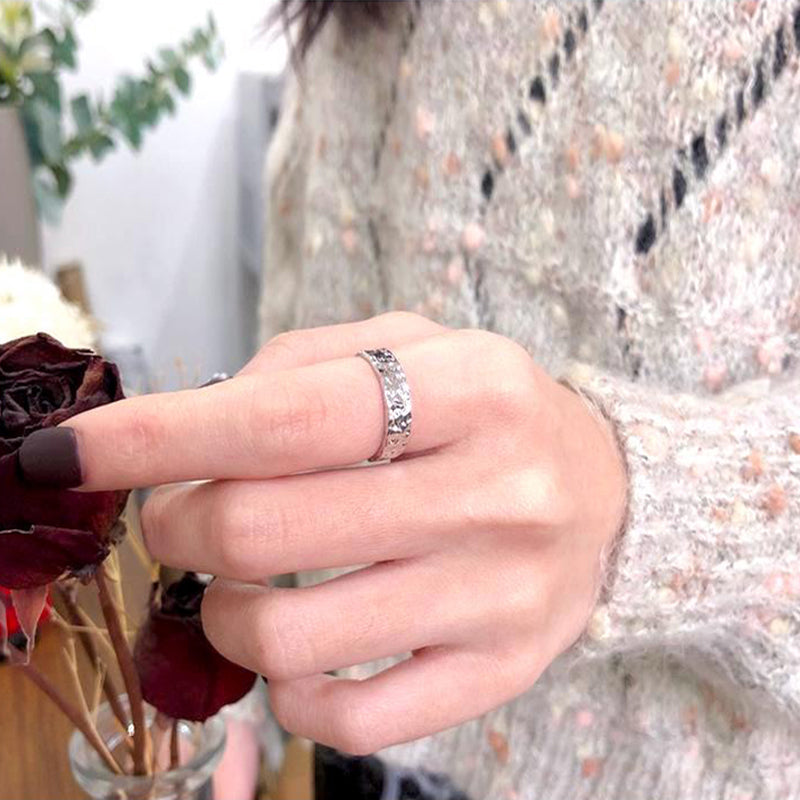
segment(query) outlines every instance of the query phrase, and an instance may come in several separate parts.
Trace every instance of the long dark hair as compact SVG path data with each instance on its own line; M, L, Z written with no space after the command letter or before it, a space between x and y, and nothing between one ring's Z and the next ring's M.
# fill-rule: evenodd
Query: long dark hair
M348 22L356 24L361 21L381 22L382 18L382 3L375 0L279 0L268 19L268 26L282 25L291 43L293 55L300 58L304 56L327 21L332 14L348 15Z

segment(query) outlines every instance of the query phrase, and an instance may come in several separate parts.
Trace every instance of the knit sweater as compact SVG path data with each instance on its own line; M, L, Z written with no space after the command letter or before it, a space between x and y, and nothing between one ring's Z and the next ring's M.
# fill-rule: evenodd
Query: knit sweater
M475 800L719 798L745 800L800 797L800 361L800 5L797 0L565 2L406 3L385 7L382 24L360 23L351 13L331 19L289 83L283 113L268 162L269 210L262 323L265 338L280 330L363 318L390 309L413 309L452 326L490 328L519 342L555 376L567 375L596 401L617 427L629 470L630 494L626 524L606 569L603 593L584 634L521 698L454 730L387 750L386 758L448 772Z

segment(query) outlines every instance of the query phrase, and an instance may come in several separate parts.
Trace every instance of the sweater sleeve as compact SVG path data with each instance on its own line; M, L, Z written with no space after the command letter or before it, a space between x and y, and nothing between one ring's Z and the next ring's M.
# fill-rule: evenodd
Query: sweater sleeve
M605 579L597 606L579 645L587 655L660 649L705 667L742 689L766 692L800 715L800 407L800 378L771 383L766 379L749 382L718 396L701 396L661 391L577 365L568 375L570 382L595 402L615 426L630 472L627 520L605 567Z

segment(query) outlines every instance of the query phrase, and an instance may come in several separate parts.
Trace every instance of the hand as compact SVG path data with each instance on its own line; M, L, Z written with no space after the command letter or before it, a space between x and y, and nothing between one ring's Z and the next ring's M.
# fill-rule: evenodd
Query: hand
M625 471L611 431L583 400L544 373L523 349L501 336L479 331L452 331L412 314L392 313L364 322L290 333L273 339L233 380L202 389L129 399L68 420L76 432L86 491L205 479L210 482L158 489L143 510L143 529L149 551L167 565L219 575L204 597L203 622L208 638L224 655L268 677L274 714L288 730L352 753L365 753L440 730L481 714L527 690L551 661L581 634L596 597L602 557L621 525L626 488ZM406 371L413 398L413 432L404 458L371 468L343 469L373 455L382 441L383 411L380 382L355 351L383 346L392 348ZM285 589L267 586L266 575L358 564L371 565L314 587ZM413 656L368 680L354 681L323 674L335 669L411 652Z

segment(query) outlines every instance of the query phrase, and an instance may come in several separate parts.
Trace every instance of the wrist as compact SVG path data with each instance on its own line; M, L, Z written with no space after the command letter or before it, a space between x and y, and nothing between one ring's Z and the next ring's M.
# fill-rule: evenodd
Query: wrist
M614 543L624 527L628 502L628 472L624 449L615 424L595 397L567 379L560 379L557 384L564 394L564 402L571 420L566 430L572 431L569 447L579 483L578 491L583 497L583 523L596 531L604 551L608 550Z

